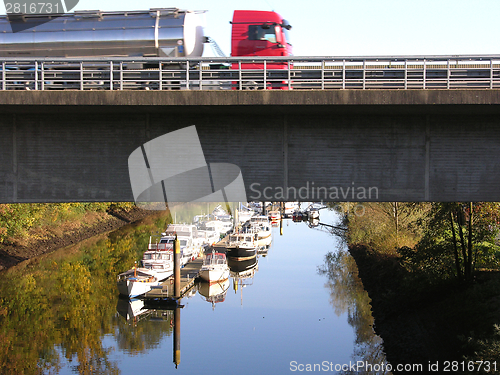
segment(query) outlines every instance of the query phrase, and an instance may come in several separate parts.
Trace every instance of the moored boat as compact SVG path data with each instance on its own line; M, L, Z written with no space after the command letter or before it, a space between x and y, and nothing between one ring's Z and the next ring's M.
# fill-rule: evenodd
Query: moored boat
M180 246L181 258L181 264L184 265L197 257L201 250L201 245L194 239L198 238L197 229L196 225L182 224L169 224L164 235L169 236L176 236L179 241Z
M118 275L117 282L117 286L120 294L129 298L133 298L142 295L151 290L152 287L160 284L155 272L144 268L135 268L134 268L122 273Z
M143 252L142 267L155 272L158 279L160 281L164 280L173 274L173 248L175 237L163 234L160 238L158 242L153 242L151 236L147 251Z
M244 226L244 230L250 233L257 233L257 247L267 247L271 244L272 240L272 234L271 225L267 216L259 215L260 216L255 216L251 218L249 222Z
M228 258L237 258L237 260L241 260L250 259L256 256L258 244L257 243L256 234L250 233L245 233L234 233L229 236L226 246Z
M202 267L200 271L200 277L206 281L210 283L215 283L229 278L229 268L227 264L226 257L226 253L216 252L214 249L211 253L205 254L205 256Z
M269 212L269 216L271 221L276 221L280 220L281 216L280 211L276 210L275 211L271 211Z

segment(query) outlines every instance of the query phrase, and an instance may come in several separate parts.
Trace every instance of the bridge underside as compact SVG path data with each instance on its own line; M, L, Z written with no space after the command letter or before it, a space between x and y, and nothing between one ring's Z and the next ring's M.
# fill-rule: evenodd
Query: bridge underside
M207 163L232 163L240 167L249 200L358 201L500 201L500 92L495 90L370 90L340 90L336 91L293 91L211 92L194 91L164 92L125 91L121 92L0 92L0 203L94 201L134 201L127 164L129 155L144 143L170 132L195 124Z

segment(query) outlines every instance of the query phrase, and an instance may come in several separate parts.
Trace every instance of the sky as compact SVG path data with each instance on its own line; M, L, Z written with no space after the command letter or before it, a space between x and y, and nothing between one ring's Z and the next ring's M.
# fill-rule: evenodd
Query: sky
M204 1L200 0L99 0L80 0L74 10L140 10L163 7L174 7L191 10L207 10L205 17L205 34L215 39L227 56L230 52L230 39L232 12L237 9L274 10L292 24L291 37L295 56L390 56L413 55L473 55L500 54L498 43L500 31L498 18L500 14L500 0L420 0L416 1L402 0L310 0L306 1L288 0L231 0ZM205 55L213 56L210 46L206 46L207 51ZM5 14L5 8L2 2L0 12Z

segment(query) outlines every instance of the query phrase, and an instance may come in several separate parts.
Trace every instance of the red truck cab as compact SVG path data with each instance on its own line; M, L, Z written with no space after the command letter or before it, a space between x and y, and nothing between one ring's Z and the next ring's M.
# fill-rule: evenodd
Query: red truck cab
M232 22L231 57L246 56L288 56L292 55L292 46L290 43L288 32L292 26L278 14L275 12L269 11L235 10Z

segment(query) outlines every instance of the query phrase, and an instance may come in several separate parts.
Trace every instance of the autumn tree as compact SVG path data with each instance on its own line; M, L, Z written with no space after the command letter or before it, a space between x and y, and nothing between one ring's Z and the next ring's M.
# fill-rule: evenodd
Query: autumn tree
M414 249L405 248L400 251L407 265L414 268L440 277L455 276L461 281L471 282L474 271L478 266L485 267L498 267L500 263L500 248L496 242L500 207L499 203L470 203L433 203L426 219L422 223L424 230L422 238Z

